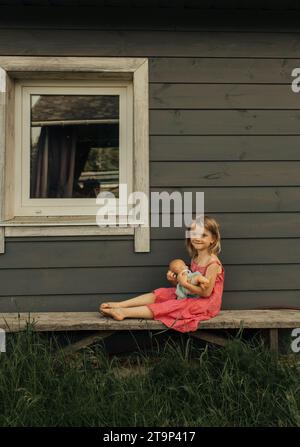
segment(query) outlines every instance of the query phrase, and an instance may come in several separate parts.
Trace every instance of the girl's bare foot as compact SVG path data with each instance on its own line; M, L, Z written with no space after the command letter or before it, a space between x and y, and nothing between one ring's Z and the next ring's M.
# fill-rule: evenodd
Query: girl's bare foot
M112 308L114 308L119 307L119 306L117 302L109 302L105 303L102 303L99 307L99 312L101 312L102 314L103 309Z
M113 319L121 321L122 320L125 318L123 311L123 309L119 308L104 308L102 311L102 312L104 315L111 316Z

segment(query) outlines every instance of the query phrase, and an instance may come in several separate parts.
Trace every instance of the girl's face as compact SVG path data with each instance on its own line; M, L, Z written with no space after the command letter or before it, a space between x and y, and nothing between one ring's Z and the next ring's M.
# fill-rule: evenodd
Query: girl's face
M197 226L195 226L191 228L191 243L193 247L197 250L208 250L211 245L214 241L214 240L213 236L211 232L205 228Z

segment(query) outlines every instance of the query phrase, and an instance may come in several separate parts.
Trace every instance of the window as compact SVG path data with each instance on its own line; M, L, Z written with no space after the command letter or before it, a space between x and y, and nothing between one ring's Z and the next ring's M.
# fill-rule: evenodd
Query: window
M108 191L113 193L117 199L119 195L119 183L126 184L128 194L132 193L132 163L133 155L132 132L132 86L130 82L119 84L92 82L38 82L25 81L16 83L16 104L15 185L15 215L20 216L43 215L47 216L82 215L96 215L97 209L96 198L99 192Z
M135 251L150 251L150 235L149 222L136 226L99 227L96 222L96 213L99 206L96 201L97 194L102 191L113 192L118 202L120 184L127 184L127 198L131 192L139 191L149 196L149 134L148 101L148 60L143 58L26 57L0 57L0 253L4 251L4 236L30 236L117 235L128 234L134 236Z

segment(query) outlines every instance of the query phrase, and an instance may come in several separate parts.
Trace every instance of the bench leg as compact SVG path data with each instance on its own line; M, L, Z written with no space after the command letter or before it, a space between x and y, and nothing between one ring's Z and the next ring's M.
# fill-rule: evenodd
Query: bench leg
M273 329L269 329L269 343L270 349L277 357L278 353L278 329L272 328Z
M225 346L228 341L226 338L220 336L213 333L211 333L208 331L198 330L200 331L192 332L189 335L195 338L205 341L222 346Z
M103 339L115 333L115 331L98 331L78 341L63 348L63 352L68 354L71 353L76 352L84 348L89 346L98 340Z

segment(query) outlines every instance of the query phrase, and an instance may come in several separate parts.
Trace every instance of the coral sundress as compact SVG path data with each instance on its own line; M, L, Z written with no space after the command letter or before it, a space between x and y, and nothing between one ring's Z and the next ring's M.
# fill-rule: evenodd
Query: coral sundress
M147 305L153 313L153 319L161 321L168 327L176 330L180 332L189 332L198 330L199 321L207 320L216 316L219 312L221 308L225 274L224 269L221 263L218 259L214 259L202 268L192 260L190 270L193 272L197 271L205 275L207 267L213 263L217 263L222 267L222 271L217 274L215 285L209 297L187 298L178 300L175 292L177 287L164 287L156 289L151 292L155 294L156 298L154 303Z

